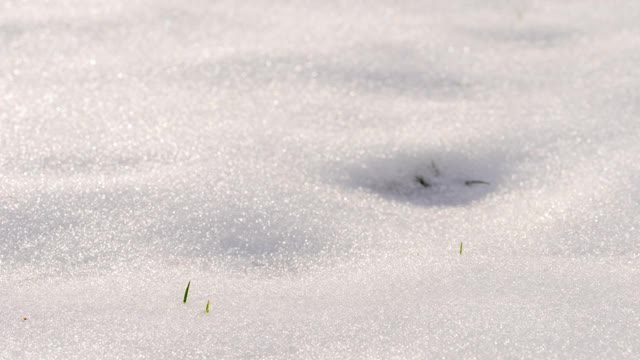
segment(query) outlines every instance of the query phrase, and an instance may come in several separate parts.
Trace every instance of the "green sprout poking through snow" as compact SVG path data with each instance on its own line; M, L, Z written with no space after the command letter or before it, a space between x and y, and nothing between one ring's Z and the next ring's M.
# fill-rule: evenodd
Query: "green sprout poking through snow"
M206 306L205 311L207 312L205 313L209 313L210 309L210 300L208 300Z
M188 294L190 286L190 282L192 281L189 281L187 286L185 290L183 301L183 303L186 303L187 302Z

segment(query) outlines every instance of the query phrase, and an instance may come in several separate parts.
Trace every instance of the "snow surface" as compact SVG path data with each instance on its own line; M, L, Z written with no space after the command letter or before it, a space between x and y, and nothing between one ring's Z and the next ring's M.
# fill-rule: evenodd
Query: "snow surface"
M640 353L640 1L488 1L86 0L0 0L0 359L182 358L409 359L515 358L638 359ZM188 304L181 301L188 280L192 280ZM212 312L203 312L209 298Z

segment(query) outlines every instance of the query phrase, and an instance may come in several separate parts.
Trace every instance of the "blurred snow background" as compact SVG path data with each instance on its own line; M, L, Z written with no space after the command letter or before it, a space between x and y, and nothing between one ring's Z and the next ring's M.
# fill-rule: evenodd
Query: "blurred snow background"
M640 1L356 1L0 0L0 358L369 358L610 358L638 358L640 351ZM181 302L186 281L192 280L189 303ZM211 299L212 313L204 314L206 300ZM490 183L465 185L471 179Z

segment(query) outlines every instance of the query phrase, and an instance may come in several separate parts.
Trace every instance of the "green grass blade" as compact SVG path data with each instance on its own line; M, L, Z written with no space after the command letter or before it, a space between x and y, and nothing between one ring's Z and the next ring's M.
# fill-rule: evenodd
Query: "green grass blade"
M208 299L206 306L206 313L209 313L210 309L210 302Z
M459 253L461 256L463 248L463 244L461 241L460 246Z
M188 294L190 286L190 282L192 281L189 281L184 294L183 303L186 303L187 302Z

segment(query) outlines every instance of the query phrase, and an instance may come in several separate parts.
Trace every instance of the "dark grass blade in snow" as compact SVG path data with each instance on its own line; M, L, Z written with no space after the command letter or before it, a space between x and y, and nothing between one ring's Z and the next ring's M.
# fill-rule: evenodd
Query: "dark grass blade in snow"
M189 281L184 294L183 303L186 303L187 302L188 294L190 286L190 281Z
M427 188L431 186L422 176L416 176L415 178L418 183L424 187Z
M461 241L460 246L459 253L461 256L463 248L463 244Z
M431 163L431 167L433 171L434 176L438 177L442 174L441 173L439 169L436 165L436 164L432 159Z
M465 183L466 186L481 185L490 185L490 183L488 182L483 181L479 180L469 180L465 181Z
M206 310L205 308L206 313L209 313L210 309L210 302L208 299L206 306Z

